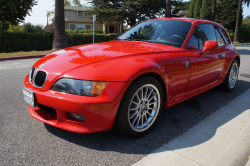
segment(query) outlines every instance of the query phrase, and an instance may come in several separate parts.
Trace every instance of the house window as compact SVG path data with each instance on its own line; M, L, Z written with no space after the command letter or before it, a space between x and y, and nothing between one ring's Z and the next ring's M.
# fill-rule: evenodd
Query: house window
M85 29L83 24L79 24L78 26L77 24L77 30L84 30Z
M91 29L91 25L87 25L89 24L85 25L85 29Z
M75 30L75 24L69 24L69 29Z
M84 16L83 11L78 11L78 15L76 16L80 17L83 17Z

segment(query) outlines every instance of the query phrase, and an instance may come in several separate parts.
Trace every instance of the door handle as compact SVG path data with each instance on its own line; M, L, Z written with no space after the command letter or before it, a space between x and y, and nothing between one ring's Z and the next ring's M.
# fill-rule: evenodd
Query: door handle
M219 56L218 54L218 58L221 59L223 57L221 53Z

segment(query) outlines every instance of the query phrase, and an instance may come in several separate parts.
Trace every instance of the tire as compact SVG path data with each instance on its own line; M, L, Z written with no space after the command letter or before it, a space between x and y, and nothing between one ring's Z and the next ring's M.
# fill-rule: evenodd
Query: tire
M235 87L238 79L239 69L239 63L235 58L232 63L224 80L221 86L222 90L226 91L227 92L231 92Z
M127 90L122 100L119 108L117 114L113 127L116 131L126 136L135 138L140 137L148 133L154 126L164 105L164 95L162 87L158 80L153 77L148 76L140 78L131 84L131 85Z

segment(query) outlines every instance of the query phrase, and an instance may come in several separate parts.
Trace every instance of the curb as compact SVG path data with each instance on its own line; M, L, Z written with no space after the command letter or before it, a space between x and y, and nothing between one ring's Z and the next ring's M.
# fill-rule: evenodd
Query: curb
M44 55L32 55L30 56L25 56L11 57L0 58L0 61L9 60L23 59L36 58L40 58L46 56Z
M249 105L250 88L228 103L187 131L172 140L153 152L143 158L131 166L152 166L150 165L159 166L167 165L182 166L192 166L211 165L215 166L228 165L233 165L250 166L250 135L249 131L250 127L250 122L249 118L250 114L250 103Z

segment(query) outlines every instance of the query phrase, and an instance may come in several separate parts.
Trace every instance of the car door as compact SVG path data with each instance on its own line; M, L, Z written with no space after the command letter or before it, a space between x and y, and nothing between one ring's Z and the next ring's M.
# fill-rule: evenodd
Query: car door
M202 51L204 45L207 40L211 40L216 41L215 30L213 25L211 24L199 24L196 28L191 38L187 47L188 51L187 53L190 58L190 62L191 72L190 77L189 84L187 88L187 91L193 90L207 85L219 79L220 77L223 65L224 58L222 54L223 52L219 49L208 51L207 51L203 54L201 54L201 49Z

